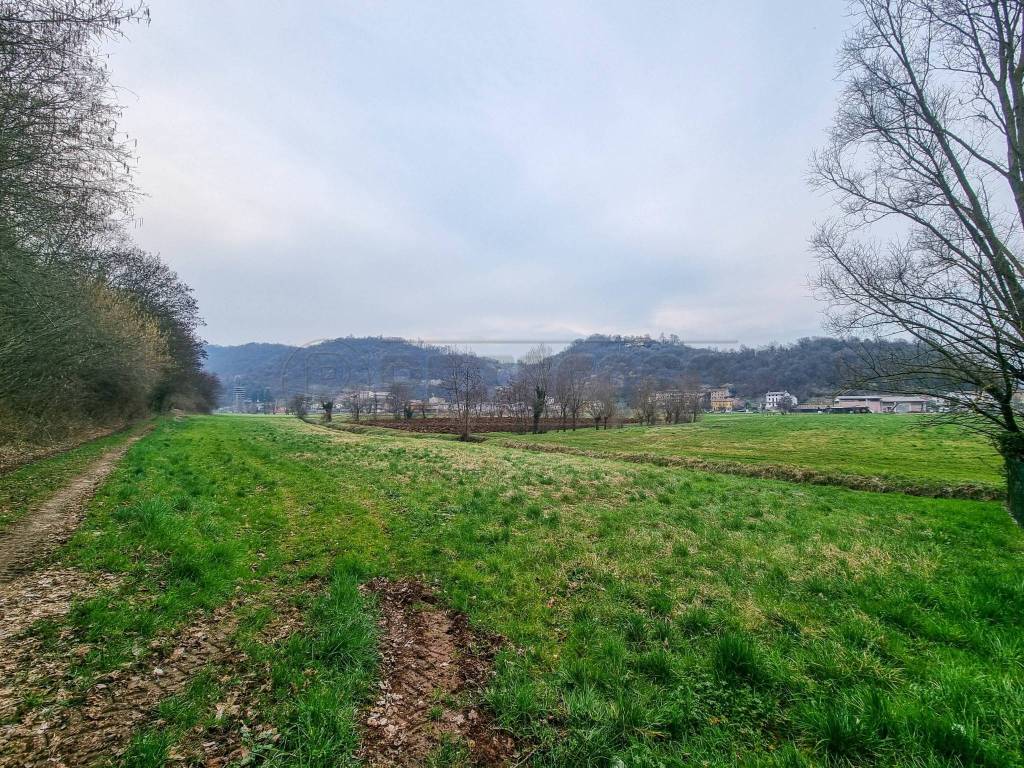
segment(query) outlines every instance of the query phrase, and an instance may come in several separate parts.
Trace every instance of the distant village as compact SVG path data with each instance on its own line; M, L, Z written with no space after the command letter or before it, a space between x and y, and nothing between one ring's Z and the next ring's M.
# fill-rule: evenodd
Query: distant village
M702 387L696 392L666 390L647 394L656 410L665 410L671 401L686 400L702 413L847 414L895 414L936 413L946 410L946 402L934 396L908 394L852 394L810 398L803 402L786 390L770 391L754 399L737 396L732 385L724 384L716 387ZM441 395L413 398L397 396L394 388L385 390L363 389L346 390L330 397L335 413L352 413L370 419L385 417L421 418L451 415L457 409L449 399ZM245 386L232 389L232 403L217 410L224 413L284 414L294 410L294 402L271 398L261 399L248 397ZM516 415L501 387L496 387L493 396L481 399L474 409L478 415L493 417L512 417ZM643 410L651 408L651 404L642 404L635 402L619 401L616 411L621 420L645 421ZM323 412L324 396L311 394L303 397L303 407L310 413ZM554 397L549 397L545 416L557 416L558 408ZM439 381L427 381L427 388L439 386Z

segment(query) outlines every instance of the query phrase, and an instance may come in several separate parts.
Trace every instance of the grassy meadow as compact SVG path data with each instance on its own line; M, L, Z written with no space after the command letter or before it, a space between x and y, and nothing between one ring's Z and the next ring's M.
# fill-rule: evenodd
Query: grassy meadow
M568 455L531 453L498 446L330 431L289 419L204 417L164 423L134 447L92 503L85 523L62 556L74 566L123 574L121 586L79 603L62 625L41 627L48 637L72 636L88 650L73 661L82 688L188 618L246 596L234 641L249 652L249 663L270 670L271 684L258 694L258 710L281 737L250 744L255 763L276 766L355 765L358 708L366 702L374 680L374 606L356 587L376 575L422 577L477 626L508 638L486 699L500 724L527 740L531 766L909 766L1024 766L1024 537L999 503L878 494ZM138 735L120 765L163 765L190 727L215 721L214 706L237 672L211 671L161 708L161 720ZM279 609L281 594L307 617L303 630L281 646L261 645L256 633Z
M712 414L693 424L651 427L627 426L620 429L596 430L582 422L578 430L504 436L515 440L562 446L601 453L627 453L669 457L687 457L745 464L776 465L924 483L1000 485L1003 481L1001 459L987 439L956 424L943 423L934 415L861 414L857 415L823 414Z

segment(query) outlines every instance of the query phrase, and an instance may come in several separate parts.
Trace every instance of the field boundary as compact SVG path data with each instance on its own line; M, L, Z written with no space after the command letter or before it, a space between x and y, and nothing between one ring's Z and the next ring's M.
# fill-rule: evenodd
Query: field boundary
M393 437L398 436L411 438L453 441L457 439L457 435L441 432L414 432L406 430L398 430L361 423L338 421L324 422L314 419L299 417L300 421L311 426L328 431L352 433L350 434Z
M1005 501L1006 493L1002 487L978 483L959 483L942 485L903 478L889 478L840 472L830 472L782 464L752 464L734 461L705 459L687 456L669 456L639 452L600 451L561 445L534 443L505 439L487 441L502 447L545 453L556 453L668 467L677 467L719 474L729 474L755 478L780 480L817 485L839 486L855 490L885 493L897 493L922 497L993 501Z

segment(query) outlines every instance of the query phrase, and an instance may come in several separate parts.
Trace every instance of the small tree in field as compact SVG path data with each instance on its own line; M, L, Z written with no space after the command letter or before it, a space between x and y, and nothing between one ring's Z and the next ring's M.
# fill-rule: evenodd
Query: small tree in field
M553 385L552 359L550 349L545 345L541 344L528 352L521 361L518 376L521 383L521 390L526 399L526 405L532 420L532 432L537 434L540 430L540 421L547 405L547 401Z
M486 396L486 389L483 383L483 372L479 358L470 353L463 353L450 347L445 353L442 363L442 375L441 386L455 408L460 430L460 438L467 441L470 437L473 417Z
M304 418L308 412L305 395L297 394L292 396L288 402L288 410L300 418Z
M942 398L957 411L972 414L999 445L1011 477L1024 478L1024 441L1021 406L1015 397L1024 379L1024 21L1024 5L1003 0L859 0L852 5L857 24L842 48L840 68L846 83L829 144L813 158L813 182L835 195L840 214L820 227L812 242L822 264L817 286L829 302L832 328L843 333L906 337L915 342L910 352L881 356L865 350L859 385L899 392L926 392ZM1011 512L1024 524L1023 493L1011 493Z
M611 382L604 378L591 380L588 384L587 391L586 410L594 421L595 429L599 429L602 423L607 430L609 420L615 416L618 406L617 392Z
M412 393L412 388L407 382L394 382L389 385L387 397L389 408L395 419L403 418L407 420L412 418L414 411Z
M369 406L368 399L364 393L357 389L345 393L341 399L344 408L351 414L354 421L358 423L362 414L368 410Z
M656 383L651 378L646 378L638 384L633 397L632 406L634 413L641 424L653 425L656 419L659 401Z
M574 353L561 358L554 373L554 396L563 419L563 429L565 419L568 415L572 430L576 429L578 420L586 400L586 390L587 380L593 368L593 363L590 357L582 354Z

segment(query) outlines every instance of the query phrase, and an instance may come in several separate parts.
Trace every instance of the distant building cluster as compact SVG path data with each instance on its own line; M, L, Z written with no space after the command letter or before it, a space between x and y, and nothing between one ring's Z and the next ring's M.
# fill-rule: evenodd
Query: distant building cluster
M869 413L912 414L948 410L944 399L932 396L909 394L847 394L830 397L812 397L803 402L787 390L771 390L756 398L739 397L732 384L713 386L696 385L667 389L638 386L631 399L623 395L624 383L619 380L606 396L615 403L610 407L619 421L659 422L678 423L682 412L690 413L689 421L697 413L822 413L845 414ZM354 389L323 395L310 394L295 396L288 402L274 398L265 390L262 397L251 395L242 385L230 388L230 404L218 409L223 412L258 414L290 413L300 406L307 414L323 414L329 404L331 411L371 419L390 416L407 418L450 417L458 411L457 405L442 395L412 396L414 385L405 381L400 388L393 385L390 390ZM511 385L501 385L475 401L473 412L479 416L515 418L519 414L516 406L518 399ZM563 409L555 396L548 394L543 411L544 417L556 417ZM586 397L579 403L578 414L597 413L596 401ZM438 386L440 381L428 381L428 390Z

